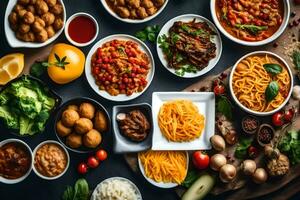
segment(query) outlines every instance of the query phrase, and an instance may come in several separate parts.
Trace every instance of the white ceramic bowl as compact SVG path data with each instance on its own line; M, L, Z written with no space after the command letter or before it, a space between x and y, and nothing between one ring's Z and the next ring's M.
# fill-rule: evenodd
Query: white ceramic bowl
M22 140L16 139L7 139L0 142L0 147L8 143L10 143L14 142L22 144L28 151L30 155L31 159L31 165L29 169L28 168L28 172L21 177L16 179L8 179L1 176L0 177L0 182L7 184L13 184L18 183L22 181L26 178L28 177L32 170L33 162L33 157L31 148L24 142Z
M65 147L60 143L56 141L52 140L47 140L41 143L37 146L35 148L33 152L33 170L37 176L38 176L43 179L48 180L54 180L59 178L64 175L67 170L69 166L70 160L69 154ZM67 157L67 163L66 167L62 173L58 175L53 177L49 177L45 176L38 172L36 168L35 169L34 161L37 150L43 145L45 144L49 144L49 143L51 144L52 143L57 145L61 147L64 151Z
M16 38L15 33L10 27L8 19L9 15L17 2L17 0L9 0L8 3L5 13L4 21L4 25L5 35L7 40L9 44L12 48L39 48L47 45L51 43L59 37L59 36L63 31L66 21L66 11L65 6L63 2L63 0L60 0L61 4L63 8L63 18L64 24L62 28L57 32L56 32L54 36L42 43L26 42L20 40Z
M243 110L253 115L260 116L266 116L271 115L282 109L289 100L291 96L292 92L293 84L293 75L291 70L285 60L276 54L266 51L257 51L247 54L238 60L234 65L230 74L229 81L229 86L231 95L234 100L239 107ZM290 85L291 84L290 90L284 102L277 108L271 111L265 112L260 112L252 110L241 104L235 95L233 89L232 84L232 80L234 72L238 64L244 59L250 56L255 55L259 55L262 54L267 54L273 56L282 62L285 66L290 76L291 81Z
M152 179L147 177L145 173L144 168L141 162L139 156L138 158L138 162L139 168L142 174L147 181L153 185L157 187L162 188L168 189L169 188L173 188L177 186L179 185L176 183L168 182L170 183L158 182L157 182ZM187 151L186 150L187 162L187 169L186 169L188 172L189 160L189 155Z
M95 18L91 15L87 13L81 12L77 13L76 13L69 17L66 23L64 31L66 37L68 41L72 44L76 46L81 47L87 46L94 42L98 35L99 31L99 27L97 22ZM72 39L69 35L68 30L70 22L75 18L79 16L83 16L88 18L92 20L96 28L96 32L94 37L88 42L84 43L79 43L73 40Z
M153 19L161 13L164 9L168 3L169 0L165 0L165 2L164 4L155 14L148 17L144 19L133 19L123 18L116 14L108 5L106 1L107 0L100 0L103 6L110 15L119 20L128 23L136 24L139 23L143 23L149 21Z
M179 77L184 78L193 78L198 77L207 73L215 67L219 60L221 56L222 52L222 42L220 34L218 30L215 26L214 24L204 17L200 16L201 15L190 14L186 14L184 15L178 16L170 20L163 26L158 35L156 45L158 56L161 62L166 69L173 74ZM185 75L184 76L180 76L175 73L175 69L168 66L168 63L162 50L159 46L160 46L158 42L160 36L165 35L169 36L169 29L173 26L174 22L179 21L188 22L194 20L192 19L196 19L196 22L200 21L202 22L206 22L210 27L216 34L212 39L212 40L216 45L216 57L210 60L207 66L201 70L197 71L197 73L185 73Z
M229 39L239 44L247 46L259 46L264 45L270 43L278 38L284 31L288 24L290 15L290 0L283 0L284 6L284 14L282 23L278 30L270 37L264 40L255 42L251 42L242 40L235 37L226 31L220 23L216 14L216 7L215 9L216 1L218 0L211 0L210 3L210 8L212 17L214 22L220 31Z
M85 69L85 74L88 82L91 88L100 96L108 100L119 102L128 101L136 98L143 94L151 84L155 71L155 63L151 52L145 43L135 37L129 35L123 34L117 34L115 35L107 36L96 43L91 49L88 54L86 58ZM148 55L150 62L151 67L149 71L146 79L148 82L147 86L146 86L142 92L134 93L132 95L128 96L124 94L122 94L115 96L110 95L109 93L103 90L100 90L98 85L96 83L95 79L92 74L91 69L91 60L94 53L96 52L97 48L101 47L104 43L114 40L115 39L120 40L124 40L136 42L138 44L140 49Z
M109 181L114 180L119 180L124 181L128 183L132 186L136 193L137 197L137 199L135 200L142 200L142 196L138 188L133 182L128 179L121 177L110 177L112 178L108 178L102 181L97 185L92 194L90 200L97 200L100 198L98 197L97 199L97 191L98 189L101 185L102 184Z

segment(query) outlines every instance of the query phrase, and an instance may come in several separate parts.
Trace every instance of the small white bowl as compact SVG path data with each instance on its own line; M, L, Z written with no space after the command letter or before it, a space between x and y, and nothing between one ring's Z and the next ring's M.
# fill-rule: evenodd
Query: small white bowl
M76 13L69 17L66 23L64 31L66 37L68 41L72 44L76 46L81 47L87 46L94 42L98 35L99 31L99 27L96 19L91 15L87 13L81 12L77 13ZM93 21L96 28L96 32L94 37L88 42L84 43L79 43L74 41L69 35L68 30L70 22L75 18L79 16L83 16L88 18L92 20Z
M63 30L66 22L66 11L65 6L63 2L63 0L59 0L63 8L63 20L64 24L62 28L57 32L56 32L54 36L42 43L28 42L22 41L17 38L16 39L15 33L10 27L8 19L9 15L13 9L18 0L9 0L6 8L4 20L4 25L5 35L9 45L13 48L38 48L43 47L51 43L57 39L59 37Z
M282 109L289 100L291 96L292 92L293 84L293 75L291 70L289 66L284 59L277 55L277 54L267 51L256 51L245 55L237 61L234 65L230 74L229 81L229 86L231 95L234 100L239 107L243 110L253 115L260 116L266 116L271 115ZM239 63L244 59L250 56L254 55L258 55L260 54L268 54L275 57L276 58L282 62L285 66L289 74L291 80L290 84L291 84L289 93L284 102L277 108L271 111L265 112L260 112L252 110L248 108L241 103L239 101L235 95L233 89L232 84L232 80L234 72Z
M211 0L210 3L210 8L212 17L214 22L220 31L229 39L239 44L247 46L259 46L267 44L272 42L275 40L283 33L287 26L289 21L290 13L290 0L283 0L284 8L284 14L282 23L278 30L270 37L264 40L255 42L251 42L239 39L235 37L226 31L221 24L216 14L216 1L218 0Z
M26 178L28 177L32 170L33 164L33 157L31 148L24 142L18 139L7 139L0 142L0 147L6 144L16 142L14 143L19 143L25 146L28 151L30 155L31 159L31 165L26 174L25 173L22 177L15 179L8 179L1 176L0 177L0 182L7 184L14 184L18 183L22 181Z
M33 170L37 176L38 176L43 179L48 180L54 180L59 178L64 175L67 170L69 166L70 160L69 154L65 147L60 143L56 141L52 140L47 140L41 143L37 146L35 148L33 152ZM55 144L61 147L64 151L67 157L67 163L66 167L62 173L58 175L53 177L49 177L45 176L38 172L38 171L35 167L35 156L37 151L41 146L45 144L49 144L50 143Z
M194 78L198 77L207 73L214 68L217 64L221 56L222 52L222 42L220 34L218 30L213 23L206 18L202 16L194 14L184 14L186 15L181 15L171 19L163 26L158 35L156 45L157 53L160 60L163 65L168 71L177 76L181 78ZM168 63L162 50L159 46L160 46L158 42L159 38L163 35L169 36L169 30L173 25L176 21L189 22L193 20L194 19L196 19L196 22L206 22L209 26L216 34L212 39L213 41L216 45L216 54L215 58L211 59L206 67L201 70L200 70L195 73L185 73L185 75L184 76L180 76L175 73L176 70L174 68L170 68Z
M137 38L129 35L123 34L114 34L116 35L111 35L104 38L97 42L91 49L88 54L86 58L85 69L85 75L88 82L91 88L100 96L108 100L113 101L119 102L128 101L136 98L143 94L148 88L150 85L154 76L155 70L155 63L152 54L150 50L145 43L140 40ZM150 68L146 79L148 82L147 86L141 92L133 93L132 95L128 96L124 94L120 94L116 96L114 96L110 95L107 91L101 90L100 90L98 85L96 83L95 79L92 74L91 66L91 62L93 54L96 52L97 48L101 47L104 43L114 40L114 39L119 40L132 41L137 43L140 49L148 55L150 62L150 64L151 68Z
M135 24L142 23L149 21L153 19L159 15L164 9L168 3L169 0L165 0L165 2L164 4L155 14L143 19L133 19L123 18L116 14L109 6L106 1L107 0L100 0L103 6L110 15L119 20L123 22Z

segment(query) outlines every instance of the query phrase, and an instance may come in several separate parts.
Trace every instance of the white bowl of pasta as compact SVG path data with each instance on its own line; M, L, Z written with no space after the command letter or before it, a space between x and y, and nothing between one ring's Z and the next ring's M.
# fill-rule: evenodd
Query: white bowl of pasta
M265 116L273 114L283 108L291 96L293 84L293 75L291 70L285 60L276 54L266 51L258 51L247 54L238 60L233 67L229 79L229 84L231 95L238 106L245 111L251 114L259 116Z

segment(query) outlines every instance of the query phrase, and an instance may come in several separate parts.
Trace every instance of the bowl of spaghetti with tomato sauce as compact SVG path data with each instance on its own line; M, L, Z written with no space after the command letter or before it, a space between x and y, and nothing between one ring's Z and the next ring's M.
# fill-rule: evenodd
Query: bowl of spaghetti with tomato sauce
M94 45L87 57L85 72L88 81L93 90L102 97L114 101L124 101L134 99L143 93L151 83L154 73L154 63L152 55L150 51L145 44L136 38L128 35L112 35L101 40Z
M271 42L278 38L284 31L289 21L290 9L290 5L289 0L241 0L237 1L233 0L212 0L210 5L212 17L219 30L229 39L237 43L248 46L260 46Z

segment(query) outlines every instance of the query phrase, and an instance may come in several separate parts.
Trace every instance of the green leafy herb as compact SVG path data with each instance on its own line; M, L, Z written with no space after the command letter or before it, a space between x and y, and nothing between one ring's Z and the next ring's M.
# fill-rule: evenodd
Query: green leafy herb
M48 63L46 62L41 62L37 61L31 66L30 71L30 75L37 77L38 77L45 73L48 66Z
M277 82L275 81L271 81L273 82L270 82L266 89L265 93L266 99L269 103L271 101L278 95L279 91L279 86Z
M294 51L292 56L294 64L295 65L297 70L300 70L300 52L298 51Z
M125 49L124 47L120 46L117 47L118 52L122 54L126 54Z
M300 163L300 132L292 130L287 133L288 134L284 136L280 142L278 147L280 151L286 154L289 158L293 166L299 163Z
M235 26L240 29L249 31L251 33L255 35L256 35L261 31L268 29L268 26L260 26L245 24L236 24Z
M250 146L251 146L252 140L251 138L241 138L237 147L235 151L235 157L239 159L245 159L247 155L247 151Z
M273 74L274 75L280 74L282 71L282 67L280 65L272 63L266 63L268 64L264 64L263 66L265 70L269 73Z
M172 57L172 53L170 49L170 44L169 44L167 36L165 34L161 36L159 36L158 41L159 46L162 50L164 54L166 54L167 57L170 58Z
M175 33L171 33L171 37L170 35L172 43L174 44L180 39L180 35Z
M62 200L88 200L89 198L89 187L87 182L85 179L81 178L76 181L74 188L68 185L62 196Z
M155 26L148 26L142 30L137 32L137 33L134 35L138 38L143 41L147 41L147 40L151 42L155 42L158 34L160 30L160 27L157 25L153 25Z
M184 56L179 53L177 53L176 56L176 62L178 62L178 63L184 60Z
M227 97L222 95L223 96L219 96L217 100L217 111L225 115L229 120L232 119L232 106L230 102Z
M181 24L181 29L186 32L189 33L191 32L191 28L189 26L185 24L183 24L182 26Z
M181 185L187 188L189 188L199 177L199 173L197 171L193 170L189 170L187 173L185 180L181 183Z
M205 30L201 29L193 30L192 28L185 24L183 24L182 26L181 24L181 29L186 32L192 35L197 36L207 36L209 35Z
M196 67L192 65L190 65L186 64L188 65L184 65L179 69L175 70L175 74L179 75L180 76L184 76L186 72L187 73L197 73L197 71L198 71Z

